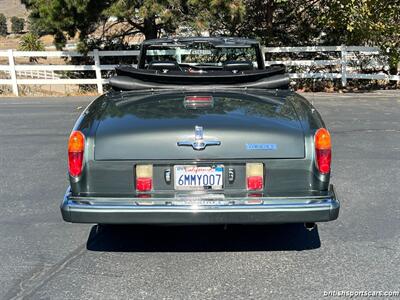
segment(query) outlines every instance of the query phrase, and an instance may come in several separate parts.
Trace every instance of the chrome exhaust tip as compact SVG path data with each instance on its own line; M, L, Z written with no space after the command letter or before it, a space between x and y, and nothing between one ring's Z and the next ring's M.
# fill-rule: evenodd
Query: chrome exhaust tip
M316 228L316 224L312 222L313 223L304 223L304 226L307 231L311 231L315 229Z

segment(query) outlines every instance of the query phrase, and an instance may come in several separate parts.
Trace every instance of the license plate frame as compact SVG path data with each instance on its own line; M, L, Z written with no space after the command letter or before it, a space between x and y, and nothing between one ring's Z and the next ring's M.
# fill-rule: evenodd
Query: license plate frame
M174 189L178 191L222 191L224 188L224 165L220 164L211 165L174 165ZM195 183L193 184L185 184L186 182ZM180 180L183 180L183 184L180 184ZM201 178L197 177L201 174ZM190 176L186 177L182 178L182 176Z

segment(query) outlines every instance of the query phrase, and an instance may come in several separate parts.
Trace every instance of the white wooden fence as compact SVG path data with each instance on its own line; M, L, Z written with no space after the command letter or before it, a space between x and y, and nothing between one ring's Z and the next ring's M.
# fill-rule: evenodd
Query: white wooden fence
M7 50L5 51L0 51L0 59L4 57L8 58L8 64L4 65L0 65L0 72L8 74L9 79L0 79L0 85L11 85L13 93L17 96L19 96L18 85L55 85L60 84L64 85L73 84L93 84L97 85L98 93L103 93L103 85L108 83L108 79L102 77L101 71L112 71L117 65L105 64L101 64L101 58L108 56L138 56L140 52L136 50L116 51L101 51L97 50L88 53L87 56L93 57L94 65L38 64L15 64L15 58L24 57L53 57L64 58L79 57L84 56L78 52L68 51L39 51L31 52ZM342 85L346 87L347 79L375 79L400 81L400 75L374 74L362 74L352 71L349 67L349 62L350 53L361 52L365 54L379 54L379 49L371 47L347 46L332 46L324 47L318 46L316 47L263 47L264 53L302 53L313 52L317 53L332 52L337 52L339 59L319 60L293 60L265 61L266 65L277 64L284 64L288 66L320 67L333 66L340 66L340 72L333 73L308 71L299 73L290 73L290 77L294 79L303 78L326 79L330 80L335 79L341 79ZM54 75L54 71L94 71L96 77L92 79L84 78L77 79L63 78L59 76L54 76L50 78L21 78L20 73L30 71L51 71Z
M350 59L354 59L354 53L361 53L365 55L376 55L380 53L380 49L375 47L347 46L341 45L343 46L321 46L299 47L264 47L264 53L295 53L318 52L322 53L325 52L338 52L340 55L338 59L322 60L292 60L270 61L265 61L266 65L277 64L284 64L287 66L296 66L313 67L340 66L340 72L334 73L330 73L322 71L320 72L312 72L290 73L290 77L296 79L302 78L321 79L341 79L342 86L346 86L347 82L347 79L357 79L399 81L400 77L399 75L390 75L382 73L378 74L365 74L354 72L354 68L349 68Z
M42 79L58 79L61 77L53 71L45 70L26 70L22 71L16 71L16 74L17 78L23 78Z
M15 58L20 57L55 57L60 58L83 57L81 53L70 51L16 51L10 50L4 51L0 51L0 57L8 57L8 65L0 65L0 71L5 71L9 73L10 79L0 79L0 85L12 85L13 92L17 97L19 94L18 85L54 85L61 84L65 85L72 84L93 84L97 85L98 93L103 93L103 85L108 83L108 79L103 79L101 73L102 70L113 70L117 65L100 65L100 57L109 56L138 56L139 52L135 50L127 51L99 51L96 49L86 55L94 58L94 65L70 65L62 64L58 65L32 64L15 64ZM91 79L85 78L76 79L64 78L45 79L37 78L33 79L17 78L17 71L30 71L95 71L96 78Z

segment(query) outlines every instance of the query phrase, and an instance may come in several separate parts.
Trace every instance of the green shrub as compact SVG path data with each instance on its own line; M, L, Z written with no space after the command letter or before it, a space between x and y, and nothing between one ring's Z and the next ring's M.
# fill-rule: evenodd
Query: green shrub
M24 29L25 24L25 20L22 18L17 17L13 16L11 19L11 31L14 33L21 33Z
M3 15L5 14L0 13L0 36L6 36L7 34L7 21L5 16Z
M30 32L23 35L20 40L18 50L23 51L45 51L45 47L42 41L40 40L38 35L34 33ZM29 58L30 62L37 62L38 58L39 57L31 57Z
M45 47L42 41L40 40L38 35L34 33L30 32L23 35L20 40L18 49L21 51L44 51Z

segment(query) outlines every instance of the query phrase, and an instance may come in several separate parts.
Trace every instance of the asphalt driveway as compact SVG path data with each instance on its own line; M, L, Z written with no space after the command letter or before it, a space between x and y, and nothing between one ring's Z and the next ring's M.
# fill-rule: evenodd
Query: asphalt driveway
M337 221L319 224L317 229L309 234L301 224L273 226L185 227L118 226L99 231L96 226L64 223L61 218L59 205L67 186L66 167L66 143L69 132L82 109L90 102L92 98L0 98L0 298L67 299L89 298L102 299L170 299L305 298L321 298L329 291L400 291L400 93L391 92L368 94L306 94L323 116L332 134L334 147L333 178L342 206L340 217Z

